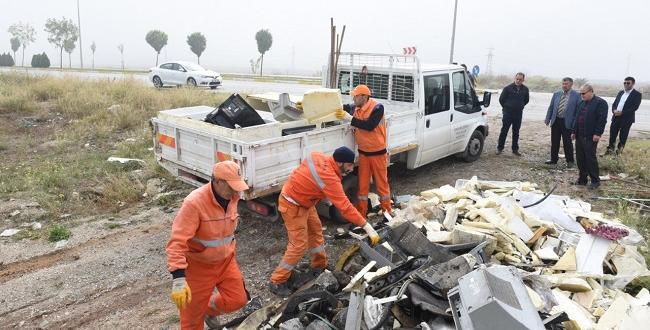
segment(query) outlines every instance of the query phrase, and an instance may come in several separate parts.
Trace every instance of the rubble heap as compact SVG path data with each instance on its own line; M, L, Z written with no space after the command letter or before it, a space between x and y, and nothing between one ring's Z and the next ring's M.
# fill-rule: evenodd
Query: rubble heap
M533 183L481 181L474 177L469 180L458 180L454 186L447 185L423 192L418 196L400 197L396 214L377 226L383 243L372 248L362 239L343 254L332 271L327 270L305 285L285 301L262 308L249 316L239 328L294 329L391 329L395 328L450 329L631 329L650 322L650 292L644 288L634 297L621 290L636 277L650 275L644 259L636 249L645 242L639 232L592 210L589 203L541 191ZM349 235L363 239L352 230Z

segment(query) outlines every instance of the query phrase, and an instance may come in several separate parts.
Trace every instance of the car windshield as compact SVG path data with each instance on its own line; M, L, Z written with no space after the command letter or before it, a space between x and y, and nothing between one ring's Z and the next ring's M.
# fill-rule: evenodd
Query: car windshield
M189 71L206 71L204 68L199 65L191 63L182 63L183 67L187 69Z

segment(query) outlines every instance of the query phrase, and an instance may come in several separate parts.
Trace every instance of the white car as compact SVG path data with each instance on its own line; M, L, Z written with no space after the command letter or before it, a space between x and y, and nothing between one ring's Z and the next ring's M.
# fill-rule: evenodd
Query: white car
M167 85L177 86L186 85L194 87L209 87L215 89L222 84L222 76L217 72L208 70L195 63L180 61L168 62L161 64L157 67L154 67L149 70L149 79L157 89Z

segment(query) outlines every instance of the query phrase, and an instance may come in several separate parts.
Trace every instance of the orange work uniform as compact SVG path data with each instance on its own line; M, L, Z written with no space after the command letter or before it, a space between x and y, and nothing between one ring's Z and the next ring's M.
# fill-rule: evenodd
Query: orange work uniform
M359 155L358 168L358 195L357 208L361 214L365 217L368 211L368 196L370 188L370 179L373 178L379 197L382 210L391 212L392 210L387 173L388 160L387 147L387 132L383 105L372 99L370 99L361 107L354 107L354 105L345 105L344 109L352 114L351 126L355 127L355 138L358 148Z
M344 218L356 225L362 227L366 224L366 220L354 207L346 196L341 183L342 176L334 158L318 152L312 152L290 175L280 194L278 207L287 229L288 239L287 248L282 260L271 276L271 283L278 284L287 282L293 269L302 258L305 253L309 248L312 268L324 269L327 265L327 257L324 247L324 241L321 224L315 206L320 200L326 198L340 211Z
M237 204L240 197L236 193L228 202L226 210L219 204L210 182L203 186L195 190L186 197L173 223L171 237L166 248L168 259L168 269L175 277L180 273L184 275L192 293L192 299L186 308L180 310L181 329L203 329L205 314L216 316L232 312L241 308L247 303L248 297L244 285L244 281L235 258L236 244L234 234L238 222Z

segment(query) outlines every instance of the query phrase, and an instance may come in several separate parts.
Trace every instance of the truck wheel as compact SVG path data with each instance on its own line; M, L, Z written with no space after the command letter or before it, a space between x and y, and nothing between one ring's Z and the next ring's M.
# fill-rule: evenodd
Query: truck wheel
M462 155L463 160L467 162L472 162L478 159L482 152L484 144L484 136L479 130L475 130L472 134L469 140L466 148Z

